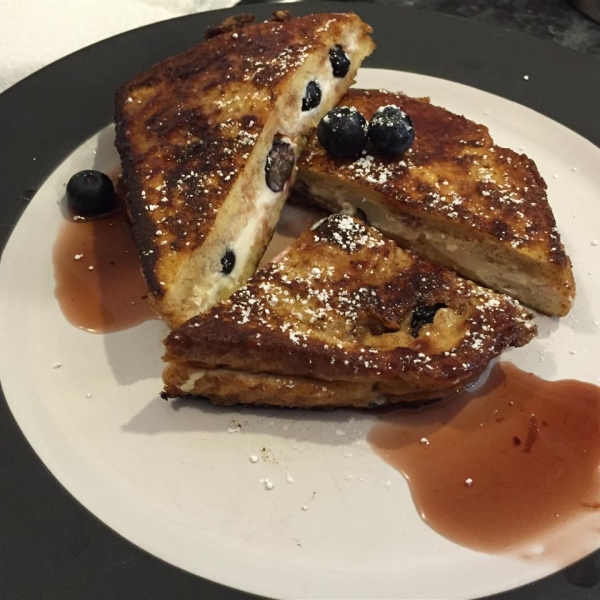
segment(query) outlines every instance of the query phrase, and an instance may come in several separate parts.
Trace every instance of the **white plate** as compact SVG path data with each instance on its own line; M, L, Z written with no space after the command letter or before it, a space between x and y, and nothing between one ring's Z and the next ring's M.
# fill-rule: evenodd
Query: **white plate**
M364 440L373 420L368 413L337 411L328 413L266 409L217 409L204 402L163 401L158 397L165 326L156 320L115 334L93 335L68 325L55 299L51 250L61 218L58 205L70 175L90 166L110 172L118 165L111 126L79 147L45 182L17 225L0 262L0 328L4 338L0 351L0 375L8 403L30 443L53 474L83 505L120 534L151 553L190 572L244 590L275 597L316 598L458 598L479 596L512 588L548 574L560 566L477 553L451 543L428 528L418 516L402 476L378 458ZM540 336L524 348L507 352L506 359L547 379L573 378L596 383L599 330L595 315L600 294L600 280L595 274L600 262L600 246L592 244L600 214L599 149L572 131L526 108L496 96L451 82L407 73L363 69L357 85L403 91L416 96L430 96L432 101L488 125L497 143L527 152L536 162L549 187L549 195L567 251L573 259L578 295L570 316L561 320L538 317ZM269 478L276 486L268 492L259 480ZM243 425L237 434L227 433L233 422ZM255 465L249 461L253 453L261 458Z

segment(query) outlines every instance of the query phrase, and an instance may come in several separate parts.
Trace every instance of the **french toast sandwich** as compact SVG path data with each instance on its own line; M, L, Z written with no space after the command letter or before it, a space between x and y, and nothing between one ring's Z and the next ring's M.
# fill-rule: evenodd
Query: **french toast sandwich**
M172 327L182 323L233 292L252 274L272 235L279 213L296 175L296 164L309 132L327 110L334 106L351 84L360 64L372 51L371 28L353 14L322 14L293 18L285 11L278 11L270 21L254 24L250 15L239 15L207 30L205 42L146 70L119 88L115 100L116 145L121 158L128 211L153 307Z
M412 120L415 136L412 148L400 155L392 156L376 152L369 144L359 157L342 158L329 155L313 134L300 161L296 192L306 200L330 211L362 215L370 225L426 259L453 269L461 275L496 290L510 295L526 305L548 315L565 316L573 303L575 287L570 261L561 242L552 210L548 202L545 183L533 161L524 155L495 145L486 127L433 105L426 99L414 99L403 94L384 91L350 89L338 106L355 107L368 121L379 107L393 105L403 110Z
M363 407L444 397L460 390L480 376L490 361L509 346L523 346L537 333L529 312L516 301L461 278L448 269L428 263L353 217L337 214L324 219L302 235L277 258L260 269L247 283L230 297L171 332L165 341L167 366L163 374L165 397L204 396L221 405L238 403L300 407Z

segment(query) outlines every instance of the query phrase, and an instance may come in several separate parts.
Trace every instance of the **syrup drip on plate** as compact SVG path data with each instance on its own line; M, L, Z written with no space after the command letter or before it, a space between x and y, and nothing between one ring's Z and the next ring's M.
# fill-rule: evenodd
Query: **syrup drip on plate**
M113 332L129 328L156 317L146 299L146 285L140 270L140 264L125 210L121 206L116 212L102 218L85 220L80 218L75 220L71 214L66 214L53 248L53 260L56 284L55 293L63 313L70 323L80 328L97 333Z
M583 530L595 538L589 548L582 548L580 552L592 551L600 539L600 388L591 384L568 380L553 382L543 380L508 363L494 365L486 382L475 391L466 391L449 400L422 410L397 410L382 417L369 433L368 442L382 458L405 476L418 512L427 524L446 538L475 550L491 553L516 552L525 558L543 554L547 549L560 562L560 544L546 534L571 527L581 537L580 518L587 522ZM566 562L582 556L575 551L573 556L564 556ZM584 520L593 515L595 522Z

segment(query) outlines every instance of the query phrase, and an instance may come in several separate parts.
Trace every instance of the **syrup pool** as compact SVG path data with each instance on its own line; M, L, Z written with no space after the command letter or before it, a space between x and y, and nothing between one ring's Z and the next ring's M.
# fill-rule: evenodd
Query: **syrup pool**
M486 382L475 391L468 391L444 402L419 410L397 410L382 417L369 433L368 440L372 448L387 462L404 475L419 514L428 525L446 538L475 550L491 553L516 552L525 558L550 552L560 562L567 563L596 547L599 541L600 475L600 388L591 384L568 380L553 382L543 380L508 363L494 366ZM575 533L560 544L549 533L569 530ZM575 549L574 538L590 547ZM573 556L559 556L567 546Z
M146 285L140 270L140 264L125 210L121 209L103 218L84 220L75 218L66 212L53 248L53 261L56 285L55 294L64 315L71 324L91 332L106 333L126 329L156 317L146 299Z

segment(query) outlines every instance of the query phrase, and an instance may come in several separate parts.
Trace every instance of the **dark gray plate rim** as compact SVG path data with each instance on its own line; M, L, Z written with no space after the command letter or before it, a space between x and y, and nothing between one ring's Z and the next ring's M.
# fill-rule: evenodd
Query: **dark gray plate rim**
M54 478L30 447L13 418L2 395L0 402L0 526L3 559L0 563L0 587L2 598L207 598L236 600L257 597L196 577L150 555L115 533L79 504ZM600 61L554 44L483 24L432 12L360 3L305 2L283 7L297 14L352 10L373 26L378 49L364 66L409 71L455 81L508 98L533 109L565 125L600 146L600 121L597 108L600 95ZM205 27L233 13L252 12L260 19L267 18L275 7L267 4L203 13L166 21L131 31L83 49L40 70L0 95L0 179L3 191L0 206L0 250L4 245L31 197L57 165L82 142L112 121L112 96L117 86L141 69L200 41ZM530 585L494 596L498 600L589 598L600 596L600 551L561 572Z

